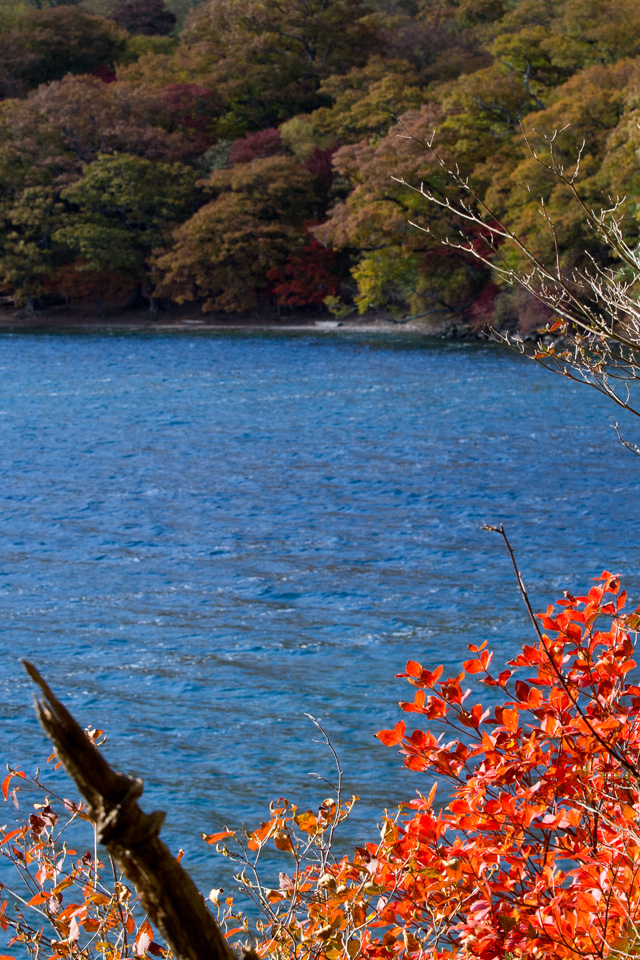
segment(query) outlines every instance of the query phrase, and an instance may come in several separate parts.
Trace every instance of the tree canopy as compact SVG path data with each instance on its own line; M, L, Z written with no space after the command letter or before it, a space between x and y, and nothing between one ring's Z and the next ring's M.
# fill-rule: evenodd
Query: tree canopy
M578 188L585 204L598 208L623 195L630 241L637 234L636 197L639 178L636 92L640 73L640 10L633 0L570 0L560 5L541 0L333 0L203 0L187 13L169 0L91 0L60 4L14 0L2 12L0 81L0 170L5 228L0 253L4 291L17 297L32 284L25 264L23 284L9 240L35 188L44 190L31 215L43 217L40 238L50 237L52 210L77 217L72 188L84 181L91 163L126 156L154 164L163 183L162 164L183 163L204 186L191 202L170 213L150 255L145 234L127 231L130 265L153 262L153 281L164 296L198 300L205 310L231 311L276 301L286 262L306 262L301 251L323 245L338 279L337 293L329 293L333 309L371 311L387 317L433 316L472 326L491 321L530 325L532 307L527 297L496 280L485 264L438 242L457 226L445 208L430 208L412 188L423 182L447 195L446 179L426 146L434 133L438 154L470 180L478 198L544 258L556 255L578 269L590 256L607 255L566 200L563 186L547 174L533 156L545 137L559 131L554 148L569 166L581 155ZM40 239L39 296L55 296L60 272L67 277L79 254L77 247ZM537 212L542 198L555 230ZM307 303L317 309L317 293Z

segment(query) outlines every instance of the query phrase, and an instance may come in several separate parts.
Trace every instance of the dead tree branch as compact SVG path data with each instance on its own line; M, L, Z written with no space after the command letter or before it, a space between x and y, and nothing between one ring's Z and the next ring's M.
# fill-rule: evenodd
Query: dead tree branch
M137 802L143 791L143 781L114 771L63 704L56 697L38 671L30 662L23 661L26 670L42 695L35 698L36 711L42 727L54 746L57 756L87 802L89 815L95 822L98 836L126 877L134 885L152 924L156 926L172 950L176 960L237 960L192 880L159 837L165 814L161 812L143 813Z

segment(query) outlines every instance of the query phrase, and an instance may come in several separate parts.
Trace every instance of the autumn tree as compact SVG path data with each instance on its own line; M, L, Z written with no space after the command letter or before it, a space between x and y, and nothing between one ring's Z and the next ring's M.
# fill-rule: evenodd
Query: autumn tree
M215 128L217 118L221 111L221 99L215 92L198 84L190 83L174 83L164 86L162 93L166 107L166 116L160 118L163 127L170 132L180 134L190 145L195 156L199 155L216 142Z
M214 197L174 232L173 246L156 260L158 275L157 294L170 297L178 302L201 300L205 311L237 312L255 307L259 291L267 289L267 276L269 269L285 262L288 256L302 245L302 229L304 222L312 217L316 200L312 175L292 157L276 156L256 160L212 173L206 187Z
M98 291L100 275L109 289L126 277L136 282L145 276L144 267L152 247L162 245L158 231L162 223L173 224L192 212L196 172L175 162L191 157L198 136L197 117L189 121L176 106L176 96L167 97L165 91L133 89L122 83L106 85L95 78L68 78L37 89L24 100L11 100L0 104L0 174L6 219L0 267L6 289L12 290L19 297L40 295L48 271L48 290L56 291L62 266L66 271L64 296L68 296L70 263L75 262L85 271L80 286L86 289L89 269L94 271ZM51 232L51 220L46 203L32 204L33 190L41 190L55 205L60 200L66 217L54 242ZM38 255L30 253L26 269L25 248L15 246L24 239L25 224L15 226L16 211L30 210L28 223L38 237ZM123 203L120 213L108 212L109 203ZM65 191L81 183L80 194L66 196ZM104 190L101 208L95 192ZM113 260L118 260L117 276L113 275ZM23 282L19 278L21 256L23 264ZM109 242L114 244L112 253L107 250ZM191 107L199 99L190 97Z
M166 35L172 32L176 24L176 15L166 7L164 0L129 0L129 2L121 3L114 7L110 16L119 26L131 33L151 36L156 35Z
M423 203L413 192L392 179L398 170L410 170L417 181L442 183L441 171L409 133L421 139L440 121L439 111L433 106L406 113L378 144L360 143L342 148L334 156L334 166L338 175L348 179L351 189L345 200L334 206L326 223L316 229L317 236L337 248L350 251L354 262L352 273L357 285L355 302L361 313L373 308L390 317L401 317L408 312L454 320L490 280L490 271L477 265L470 259L443 249L437 240L412 228L408 222L419 216ZM449 221L445 211L438 224L444 229Z
M195 198L195 172L179 163L158 163L126 154L100 155L85 167L81 178L61 192L61 198L71 207L64 223L54 234L54 241L65 249L80 271L86 270L109 277L114 272L139 284L147 279L151 252L164 247L170 236L171 227L193 209Z
M0 204L0 289L12 294L17 305L26 304L31 311L38 297L52 289L51 278L62 259L60 251L56 250L53 238L64 219L64 207L53 188L46 186L31 186L13 197L5 197Z
M121 152L165 162L183 159L193 151L183 132L167 130L170 110L163 92L133 88L121 83L105 84L93 77L68 77L35 90L24 100L10 100L0 104L0 180L3 190L14 193L30 185L53 183L64 186L78 177L84 165L96 159L99 154Z
M463 3L453 1L444 3L439 0L417 0L408 3L396 2L373 3L376 9L375 22L383 43L384 57L393 60L401 60L419 75L421 84L425 86L435 83L449 82L461 74L473 72L490 63L491 57L486 47L487 37L494 33L504 11L501 3L482 3L475 0L465 8ZM486 12L484 18L479 16L468 18L468 6Z
M232 146L229 157L229 166L234 166L238 164L248 163L254 160L278 155L283 152L283 145L279 131L275 128L267 128L255 133L250 133L236 140Z
M67 74L83 74L104 66L113 66L125 50L125 34L110 21L86 14L75 6L64 6L31 11L14 21L8 30L3 32L1 43L4 54L2 69L0 73L1 92L4 96L22 94L44 82L60 80Z
M186 42L206 40L214 45L221 56L228 61L240 56L240 63L248 63L252 51L259 55L259 61L276 63L276 59L304 65L316 76L342 70L368 54L366 41L372 42L364 20L369 10L363 0L303 0L299 2L286 1L268 6L252 0L241 4L236 0L214 0L196 8L185 26L183 37ZM358 40L365 43L365 49L354 50L353 46ZM247 42L252 50L243 49Z
M321 105L326 99L318 92L322 78L365 62L377 38L374 28L369 24L364 0L305 0L301 3L290 0L277 4L265 4L257 0L213 0L196 7L188 18L175 54L162 57L146 57L121 72L130 82L160 85L169 82L184 82L186 77L215 91L223 97L226 107L218 125L219 137L235 139L247 132L274 126L295 115Z
M337 270L335 251L313 239L297 254L291 254L281 267L272 267L267 276L272 286L272 292L280 306L304 307L322 304L329 297L335 297L339 290L340 282Z

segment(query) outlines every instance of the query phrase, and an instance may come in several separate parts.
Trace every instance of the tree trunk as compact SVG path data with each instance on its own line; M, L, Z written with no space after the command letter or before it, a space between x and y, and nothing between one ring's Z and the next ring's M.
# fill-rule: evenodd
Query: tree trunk
M131 295L127 301L125 305L126 309L133 309L140 305L142 300L142 289L141 284L137 282Z
M89 815L96 825L98 838L113 857L128 880L134 884L152 924L157 927L174 953L175 960L237 960L193 881L158 836L165 817L164 812L144 813L136 802L143 792L143 781L114 771L65 707L56 697L33 665L23 660L27 673L40 689L43 699L36 699L36 709L41 725L54 746L57 756L87 802ZM245 953L243 960L259 960L254 952Z

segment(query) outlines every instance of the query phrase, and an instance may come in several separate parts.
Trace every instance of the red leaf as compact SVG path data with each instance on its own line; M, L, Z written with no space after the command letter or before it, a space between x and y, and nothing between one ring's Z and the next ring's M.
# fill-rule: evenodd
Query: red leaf
M406 725L402 720L395 725L394 730L387 730L379 731L375 736L384 744L388 746L399 744L403 741Z
M518 728L518 718L519 716L518 711L515 707L512 711L506 709L502 711L502 722L508 731L512 733L516 733Z
M463 661L463 667L467 674L474 674L479 673L483 671L483 667L481 662L477 659L472 659L474 660Z

